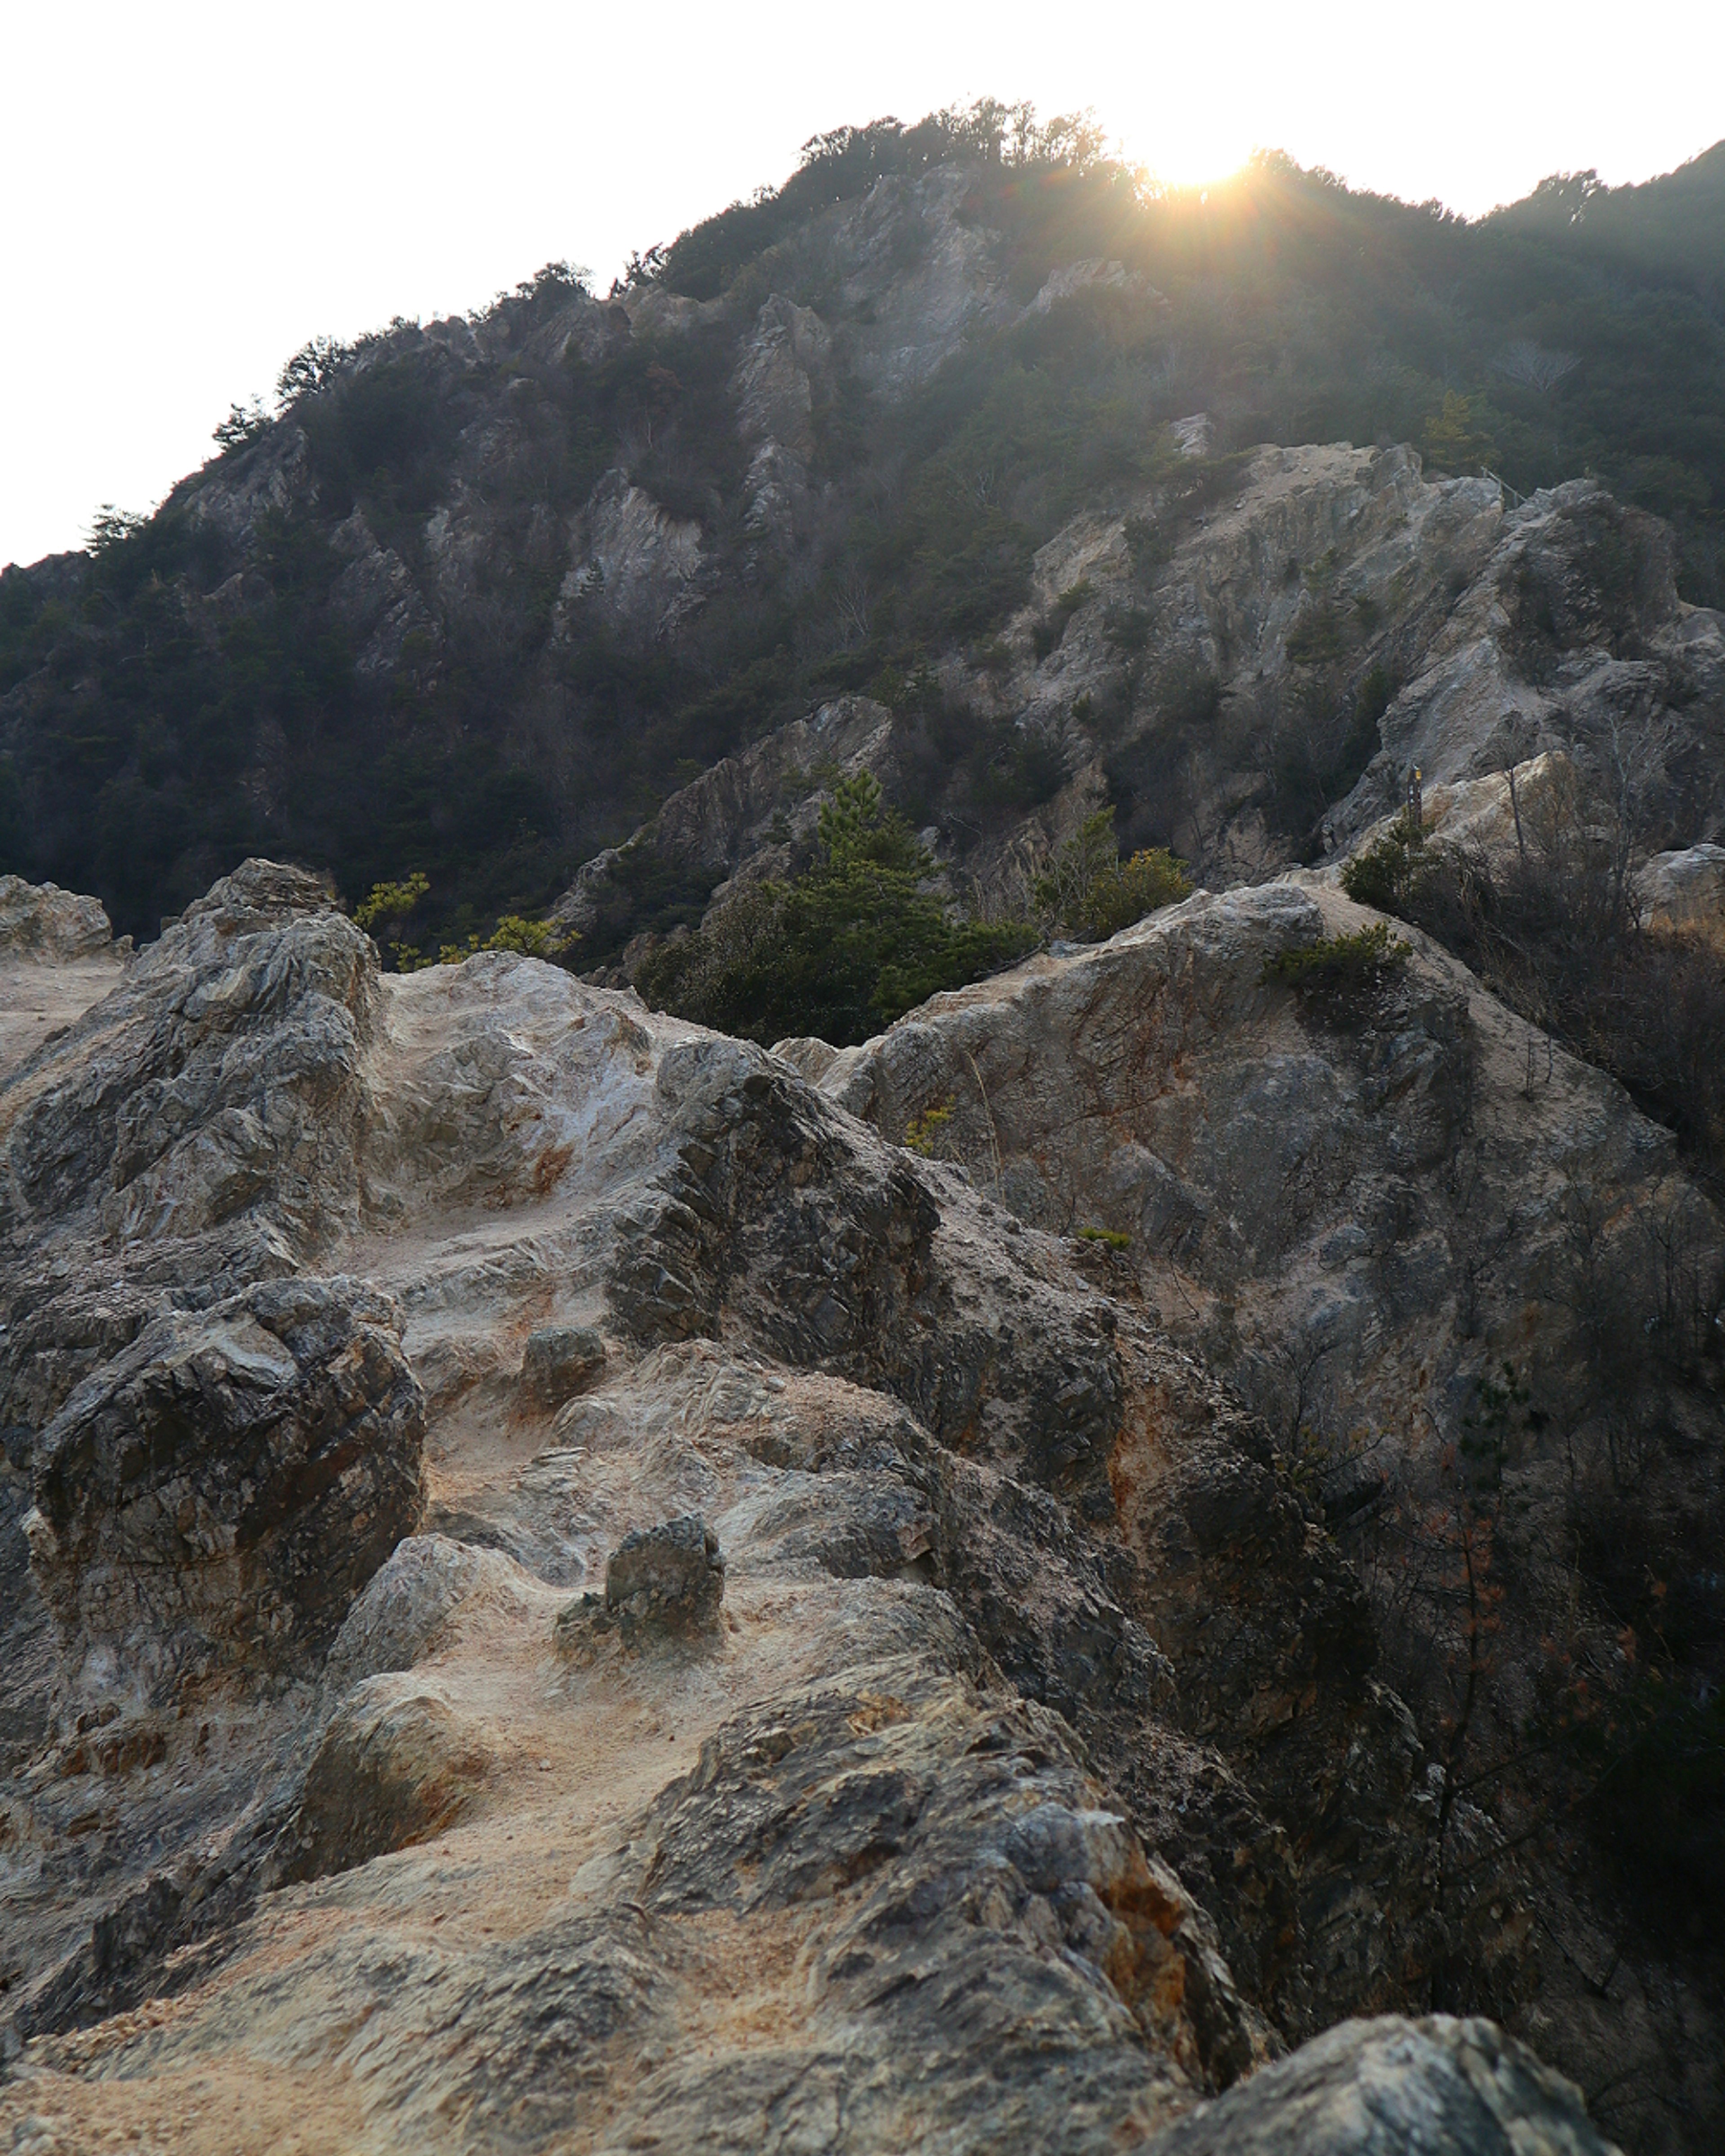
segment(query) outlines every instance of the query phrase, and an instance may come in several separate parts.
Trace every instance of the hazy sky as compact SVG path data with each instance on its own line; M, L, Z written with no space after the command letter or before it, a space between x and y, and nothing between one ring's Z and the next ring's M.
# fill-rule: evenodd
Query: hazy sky
M151 0L8 5L0 51L0 564L80 544L99 503L146 510L208 452L210 429L233 402L269 391L282 360L308 337L477 307L549 259L567 256L607 282L629 254L787 172L816 130L991 95L1031 99L1045 115L1089 105L1124 151L1177 179L1212 177L1266 144L1378 189L1479 213L1555 170L1594 167L1613 183L1667 170L1725 135L1725 6L1718 0L1456 0L1440 8L1391 0L1209 0L1209 4L952 5L943 0L660 0L608 6L359 0Z

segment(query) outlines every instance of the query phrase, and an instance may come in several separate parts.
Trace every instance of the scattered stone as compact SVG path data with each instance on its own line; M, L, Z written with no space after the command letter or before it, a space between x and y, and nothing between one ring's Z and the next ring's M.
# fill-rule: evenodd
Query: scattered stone
M557 1640L565 1650L578 1653L614 1632L625 1648L633 1649L664 1638L697 1639L719 1631L726 1563L715 1531L692 1513L626 1536L608 1562L603 1600L589 1593L566 1609L557 1620Z

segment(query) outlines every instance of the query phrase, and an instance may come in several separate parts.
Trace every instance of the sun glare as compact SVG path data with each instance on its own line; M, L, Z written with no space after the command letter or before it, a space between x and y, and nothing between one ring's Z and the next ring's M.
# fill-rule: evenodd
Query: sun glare
M1127 146L1131 152L1158 181L1178 188L1201 187L1231 177L1245 165L1255 146L1251 139L1209 113L1197 110L1183 122L1181 116L1163 113L1150 127L1133 131Z

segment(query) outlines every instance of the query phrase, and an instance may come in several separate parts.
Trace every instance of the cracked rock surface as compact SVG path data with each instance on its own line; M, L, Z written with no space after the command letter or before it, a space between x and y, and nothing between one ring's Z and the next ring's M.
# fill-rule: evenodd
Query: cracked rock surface
M385 979L366 941L298 872L249 862L0 1075L0 2143L45 2153L128 2145L203 2152L1040 2149L1601 2149L1568 2089L1486 2023L1419 2021L1431 1964L1430 1765L1406 1710L1379 1680L1364 1594L1264 1427L1104 1262L949 1163L920 1159L784 1062L506 953ZM654 1650L566 1652L583 1597Z

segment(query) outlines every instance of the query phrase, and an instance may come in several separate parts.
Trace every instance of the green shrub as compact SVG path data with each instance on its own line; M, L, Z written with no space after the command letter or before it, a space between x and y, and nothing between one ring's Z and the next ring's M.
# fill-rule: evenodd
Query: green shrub
M1049 925L1082 941L1103 941L1157 909L1189 896L1193 886L1183 864L1163 847L1141 850L1122 861L1118 855L1112 807L1094 814L1060 850L1033 888L1033 903L1039 916Z
M935 1158L945 1135L945 1127L950 1122L954 1113L954 1102L949 1095L945 1100L912 1116L907 1123L904 1142L906 1147L926 1158Z
M1161 522L1152 517L1134 515L1125 521L1124 535L1132 578L1142 584L1151 584L1172 557L1174 550L1173 538Z
M1380 911L1403 914L1432 865L1422 835L1412 829L1405 814L1395 821L1372 845L1352 858L1342 870L1342 888L1351 899Z
M1376 922L1359 930L1282 952L1266 961L1261 977L1266 983L1276 982L1300 990L1364 990L1381 985L1405 965L1412 947L1393 936L1388 923Z
M858 1043L940 990L961 986L1024 953L1034 939L1028 926L958 918L924 886L937 865L899 815L885 808L877 782L866 773L839 782L819 817L818 860L789 884L767 883L737 896L695 932L660 946L638 969L634 983L649 1002L682 1016L760 1041L810 1034L841 1045Z

